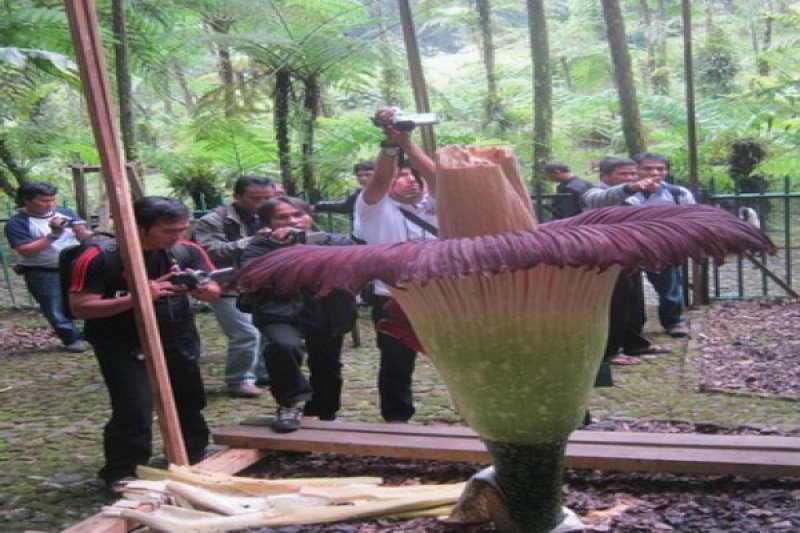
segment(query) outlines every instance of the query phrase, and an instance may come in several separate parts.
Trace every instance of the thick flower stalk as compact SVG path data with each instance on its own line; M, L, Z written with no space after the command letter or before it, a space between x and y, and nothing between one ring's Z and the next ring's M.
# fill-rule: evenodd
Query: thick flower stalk
M561 485L564 447L570 432L580 425L604 350L610 298L616 278L622 270L643 269L657 271L663 267L709 256L721 263L726 254L747 251L775 252L772 243L760 232L726 212L706 206L617 207L594 210L572 218L536 226L511 150L447 147L438 152L438 213L441 240L343 248L294 246L256 260L234 280L239 291L265 288L292 293L308 287L323 296L335 288L355 293L374 278L388 284L403 316L387 328L422 348L434 360L464 420L481 436L493 458L495 478L513 524L521 532L549 531L561 522Z

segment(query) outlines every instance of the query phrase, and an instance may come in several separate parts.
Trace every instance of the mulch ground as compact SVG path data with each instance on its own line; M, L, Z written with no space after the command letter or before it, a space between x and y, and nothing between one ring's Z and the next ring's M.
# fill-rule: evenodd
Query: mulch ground
M633 532L671 531L686 532L779 532L800 531L800 480L747 478L743 477L620 473L568 470L565 477L564 503L578 513L588 525L586 531ZM787 299L733 302L714 305L704 313L702 331L696 335L700 356L693 359L700 377L699 387L709 391L760 396L777 396L797 402L799 389L800 343L796 334L800 308L800 301ZM418 461L316 454L302 455L288 453L275 455L246 471L247 475L282 478L296 476L382 476L389 484L443 483L464 481L479 468L474 465L437 461ZM738 434L777 434L773 430L762 428L698 424L684 421L624 420L600 420L586 428L607 431L688 432ZM256 530L260 533L333 532L456 532L431 517L401 521L382 520L311 527L307 526ZM32 352L52 346L54 340L45 327L0 327L0 353ZM468 531L492 531L491 526L480 526ZM0 496L0 504L12 502Z
M609 472L568 470L565 477L564 503L578 514L587 525L587 531L628 533L641 532L781 532L800 531L800 479L763 479L742 477ZM797 399L800 391L800 340L797 336L797 326L800 322L800 300L777 299L725 303L712 306L705 315L702 335L698 339L703 348L699 363L703 388L763 395L778 395ZM303 459L296 454L285 454L252 468L248 475L278 478L324 473L334 476L380 476L391 484L460 482L478 470L476 466L438 461L401 461L391 459L328 455L310 455ZM677 421L629 420L601 420L585 428L607 431L639 431L661 433L691 432L711 434L776 434L772 431L743 426L728 427ZM446 526L434 518L424 518L400 522L383 520L367 523L304 527L302 531L325 533L449 532L465 530ZM258 529L262 533L300 531L296 528ZM481 526L469 531L493 531L492 526Z

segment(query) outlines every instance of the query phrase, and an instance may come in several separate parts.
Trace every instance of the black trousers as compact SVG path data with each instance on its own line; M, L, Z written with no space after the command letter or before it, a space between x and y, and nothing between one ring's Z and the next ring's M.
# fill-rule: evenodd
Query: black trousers
M264 353L265 365L271 380L270 389L278 405L286 407L291 406L301 401L307 402L304 409L304 414L318 417L323 420L334 420L339 409L343 382L342 374L341 353L343 342L343 335L333 335L328 327L299 326L294 324L277 322L258 326L267 343ZM303 336L308 354L309 379L306 379L302 368L304 359Z
M110 344L93 344L111 402L111 418L104 428L104 442L105 464L97 474L108 484L122 478L135 475L136 467L147 463L152 455L152 425L154 400L145 368L144 357L139 349L132 349L130 345ZM195 334L190 334L164 346L166 363L182 433L188 457L191 463L202 461L209 438L209 429L201 411L206 405L204 386L198 362L200 342Z
M415 410L413 403L412 380L417 354L414 350L405 345L402 341L394 337L376 331L376 337L377 345L380 351L380 364L378 376L378 384L381 415L385 421L407 421L413 417ZM384 304L389 301L389 297L379 296L373 296L371 316L374 325L380 320L391 317L390 312L384 308Z
M646 318L644 302L644 293L641 272L637 271L629 274L621 274L616 283L611 300L609 323L609 333L604 358L607 359L621 352L632 353L649 348L651 344L642 334Z

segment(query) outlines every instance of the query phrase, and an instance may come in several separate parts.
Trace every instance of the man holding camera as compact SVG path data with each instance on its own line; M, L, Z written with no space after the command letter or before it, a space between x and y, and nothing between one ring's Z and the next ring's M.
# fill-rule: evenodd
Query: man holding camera
M411 134L415 123L401 122L396 109L380 109L372 120L383 129L384 137L380 144L381 149L376 161L374 177L366 186L356 201L355 210L356 223L360 233L355 236L371 244L402 242L414 239L435 238L436 229L435 204L435 164L421 148L412 141ZM386 422L407 422L415 412L412 395L412 378L417 353L396 338L377 331L377 344L381 354L378 382L381 414ZM366 301L372 306L372 319L374 324L390 315L384 306L390 299L390 292L382 283L374 281ZM406 163L406 156L411 164Z
M233 195L235 199L231 204L214 209L197 221L193 233L194 240L203 246L218 267L238 267L243 252L262 227L257 215L258 208L267 200L280 194L278 184L266 177L244 175L235 180ZM224 378L229 396L236 398L253 398L262 395L262 390L256 385L265 385L270 381L261 355L261 339L259 331L252 323L251 315L238 310L236 306L237 292L227 291L211 305L218 322L228 340Z
M50 184L39 182L29 182L21 185L17 191L17 203L22 207L6 222L5 233L9 244L21 258L16 268L25 278L26 286L68 352L79 353L87 349L77 325L65 314L58 265L59 254L61 250L78 244L78 239L87 239L92 233L86 223L69 209L56 207L57 197L57 188Z
M69 293L71 307L75 316L84 319L86 338L93 346L111 401L111 418L104 428L105 464L98 473L110 491L118 491L119 480L135 476L137 466L148 463L152 453L152 424L153 396L149 383L133 310L133 304L118 248L113 243L89 247L74 261ZM193 463L202 460L208 442L209 430L202 413L206 400L199 362L201 347L188 294L201 301L212 301L220 295L220 286L211 279L192 288L174 282L175 275L187 271L211 271L215 267L201 246L182 238L190 226L191 215L189 209L177 200L150 195L134 202L134 213L165 358L188 458Z

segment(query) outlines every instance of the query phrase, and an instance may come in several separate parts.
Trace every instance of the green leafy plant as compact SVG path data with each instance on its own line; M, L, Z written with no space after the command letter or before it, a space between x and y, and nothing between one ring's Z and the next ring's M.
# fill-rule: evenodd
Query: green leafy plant
M195 160L184 164L179 164L165 170L164 174L171 190L176 196L182 199L191 199L197 209L211 209L221 204L221 192L223 184L219 178L220 173L209 163Z

